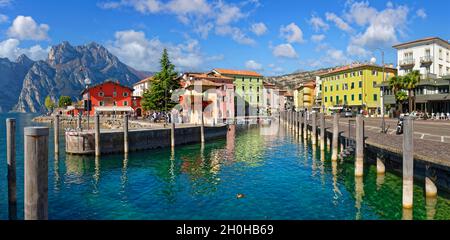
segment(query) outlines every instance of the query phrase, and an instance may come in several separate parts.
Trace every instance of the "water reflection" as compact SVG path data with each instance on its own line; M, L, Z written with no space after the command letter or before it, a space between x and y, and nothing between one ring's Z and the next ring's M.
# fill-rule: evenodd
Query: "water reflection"
M96 194L99 192L98 185L99 185L100 177L100 158L101 157L97 156L95 158L95 169L93 177L94 181L94 189L93 193Z
M59 172L59 153L56 153L54 156L54 189L55 191L59 191L60 187L60 183L61 179Z
M385 174L383 173L378 173L376 177L376 181L377 191L379 191L384 183L385 181Z
M128 166L129 156L128 154L124 154L123 164L122 171L121 180L122 192L125 192L126 188L126 186L128 179L127 173L128 171Z
M436 212L437 198L438 197L426 197L426 204L425 209L426 207L426 212L427 220L434 220Z
M334 198L333 196L334 201L333 201L335 205L338 205L338 201L340 197L342 194L339 189L338 186L338 164L336 161L332 161L332 168L333 182L333 186Z
M361 209L363 201L364 193L364 188L363 177L355 177L355 201L356 215L355 219L360 221L362 216Z
M402 213L402 220L413 220L413 209L411 208L403 208Z

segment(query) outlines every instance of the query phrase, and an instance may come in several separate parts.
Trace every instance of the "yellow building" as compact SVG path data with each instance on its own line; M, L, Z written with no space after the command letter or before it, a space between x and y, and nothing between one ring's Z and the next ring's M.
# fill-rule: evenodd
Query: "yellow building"
M315 104L315 89L316 85L314 81L309 81L311 82L302 83L294 92L294 101L295 107L297 111L302 110L306 108L309 110L313 110L312 109Z
M365 110L370 115L379 114L381 103L380 88L376 86L383 82L383 67L381 66L369 64L356 64L342 67L321 75L320 77L322 81L322 103L329 114L332 111L348 108L354 111ZM384 70L386 83L392 76L396 75L397 70L391 67L385 67Z

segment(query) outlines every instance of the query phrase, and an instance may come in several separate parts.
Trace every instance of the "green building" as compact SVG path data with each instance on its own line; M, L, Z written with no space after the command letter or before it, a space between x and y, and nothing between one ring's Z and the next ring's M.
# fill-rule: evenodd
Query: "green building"
M251 71L232 70L226 69L214 69L213 71L221 75L235 79L234 80L235 104L235 115L239 117L240 116L256 116L261 113L262 108L264 104L263 93L263 76L257 72Z

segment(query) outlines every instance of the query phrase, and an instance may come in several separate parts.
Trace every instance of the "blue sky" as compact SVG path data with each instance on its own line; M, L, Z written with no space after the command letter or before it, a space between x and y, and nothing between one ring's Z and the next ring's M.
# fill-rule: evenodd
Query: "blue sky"
M162 48L168 48L173 61L180 71L205 71L215 67L256 70L266 75L279 75L299 70L308 70L345 64L357 61L367 61L374 56L380 61L380 54L375 48L383 48L386 53L386 62L396 63L396 55L391 46L396 43L425 37L436 36L449 40L450 32L448 11L450 4L447 0L388 1L322 0L309 1L289 0L280 1L262 0L67 0L63 1L43 0L0 0L0 57L15 58L23 52L35 60L46 58L50 46L66 40L76 46L94 41L103 45L127 64L139 70L156 71L158 67L158 61Z

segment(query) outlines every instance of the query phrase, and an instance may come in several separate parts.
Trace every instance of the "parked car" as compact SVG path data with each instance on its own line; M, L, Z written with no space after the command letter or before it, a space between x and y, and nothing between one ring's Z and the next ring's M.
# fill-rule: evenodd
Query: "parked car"
M354 117L354 116L353 112L348 110L349 111L342 111L341 113L341 117L348 118Z

